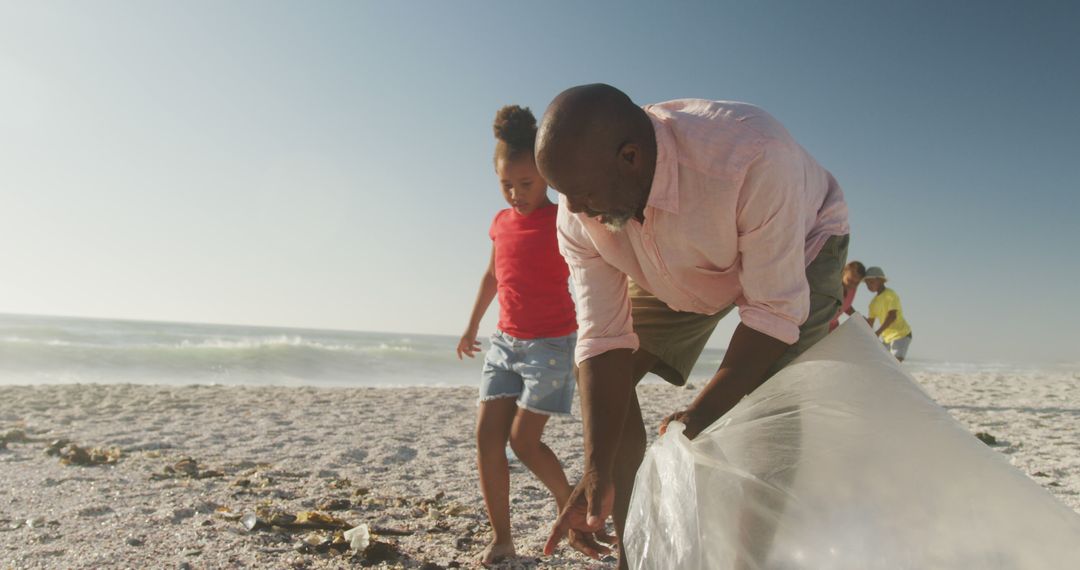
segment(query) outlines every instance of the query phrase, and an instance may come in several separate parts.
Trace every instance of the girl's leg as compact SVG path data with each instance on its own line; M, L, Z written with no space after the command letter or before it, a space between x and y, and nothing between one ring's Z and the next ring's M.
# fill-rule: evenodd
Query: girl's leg
M485 564L491 564L501 559L515 554L511 532L509 508L509 468L505 450L517 408L515 397L506 397L480 402L476 427L477 449L477 461L481 488L493 534L492 541L485 550L481 561Z
M515 454L549 490L555 498L560 512L572 490L561 465L553 451L541 441L542 433L548 419L547 415L536 413L523 408L517 411L510 435L510 444Z

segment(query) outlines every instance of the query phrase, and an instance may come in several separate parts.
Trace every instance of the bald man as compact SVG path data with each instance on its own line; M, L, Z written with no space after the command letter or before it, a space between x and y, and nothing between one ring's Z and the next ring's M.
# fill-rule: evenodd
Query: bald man
M669 415L661 429L674 419L686 424L685 436L692 438L824 335L842 300L841 272L846 261L848 237L847 208L839 185L772 116L750 104L687 99L639 107L615 87L595 83L566 90L550 104L538 131L536 163L549 184L561 194L557 222L560 248L570 268L578 303L579 339L576 351L584 427L585 469L544 550L549 554L568 532L572 546L594 558L606 550L595 538L611 514L621 537L635 474L644 456L646 436L634 386L649 371L677 386L683 385L718 321L736 306L740 320L719 369L688 409ZM627 566L620 546L620 568Z

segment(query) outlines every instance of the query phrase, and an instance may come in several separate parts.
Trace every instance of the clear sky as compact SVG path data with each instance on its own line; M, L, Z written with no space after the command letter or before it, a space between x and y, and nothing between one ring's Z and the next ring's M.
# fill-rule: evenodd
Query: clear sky
M1077 290L1080 279L1080 11L1073 2L543 2L84 2L0 0L0 312L458 334L463 330L490 247L486 228L502 204L491 162L491 118L503 103L524 103L540 114L554 94L571 85L607 81L642 103L688 97L749 101L770 110L840 180L851 208L852 258L886 268L915 332L912 357L950 360L1080 361ZM721 347L736 323L731 316L711 343ZM855 306L864 310L870 296L863 288ZM494 327L494 306L483 328Z

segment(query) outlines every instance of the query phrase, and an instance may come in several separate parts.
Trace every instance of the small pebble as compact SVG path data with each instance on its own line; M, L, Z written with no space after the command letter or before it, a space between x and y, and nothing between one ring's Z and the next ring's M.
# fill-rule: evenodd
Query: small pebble
M349 499L339 498L328 498L318 503L315 507L319 510L334 511L338 511L350 509L352 507L352 503Z
M129 545L135 547L144 546L144 540L134 537L130 537L125 541Z
M363 561L370 563L375 563L392 561L398 559L401 555L400 551L393 545L388 543L376 541L372 541L364 550L363 555Z
M5 433L0 439L5 442L20 443L25 443L31 441L23 430L17 429L12 429Z
M180 508L178 509L174 509L171 514L171 522L178 523L183 520L189 518L194 517L196 513L193 509L187 508Z

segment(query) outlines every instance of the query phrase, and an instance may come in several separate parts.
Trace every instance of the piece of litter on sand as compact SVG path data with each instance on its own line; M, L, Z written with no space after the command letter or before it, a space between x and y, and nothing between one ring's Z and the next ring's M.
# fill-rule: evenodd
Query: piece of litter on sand
M243 515L240 519L241 523L247 531L252 532L268 528L269 525L254 513L250 513Z
M121 451L117 448L103 448L97 447L86 449L64 439L59 439L52 442L45 450L46 455L59 456L61 464L86 466L99 465L109 465L114 464L121 458Z
M351 549L358 551L363 551L370 543L370 532L367 524L361 524L344 532L344 537L349 543Z

